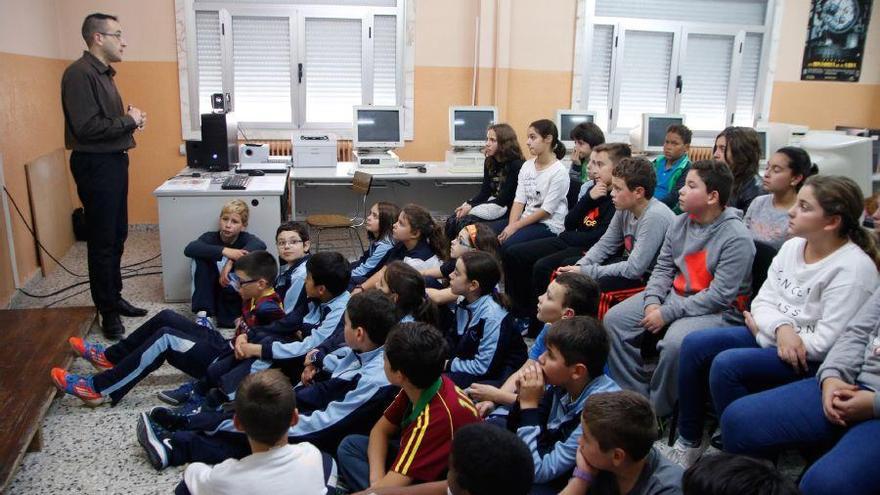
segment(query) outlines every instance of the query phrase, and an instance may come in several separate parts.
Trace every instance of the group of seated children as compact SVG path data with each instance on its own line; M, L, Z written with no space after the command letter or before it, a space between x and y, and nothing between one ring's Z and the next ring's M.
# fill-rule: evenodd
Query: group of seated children
M763 178L756 175L760 148L754 130L731 126L716 137L714 160L690 161L691 131L681 124L668 127L662 156L653 161L633 156L628 144L607 143L596 125L582 123L571 132L577 148L571 171L561 163L564 150L553 122L541 119L529 125L527 145L534 158L524 161L512 127L498 123L487 130L486 165L481 193L461 205L443 224L418 205L373 204L365 223L370 245L353 265L336 252L311 253L307 228L288 221L275 233L281 269L260 240L246 232L248 206L233 200L222 209L219 231L206 233L186 248L193 261L193 309L197 321L165 309L112 347L72 337L71 347L101 372L90 376L52 370L54 384L90 405L120 401L136 384L167 361L192 379L158 397L174 407L156 407L138 417L137 437L156 469L189 463L178 493L266 491L296 482L316 493L339 484L350 490L379 493L733 493L737 486L754 486L754 493L795 493L792 483L758 461L703 455L711 447L770 459L789 446L809 447L815 461L799 482L804 493L828 493L845 484L849 493L870 493L874 486L870 468L878 458L880 363L880 253L872 233L862 228L862 192L848 177L820 176L805 150L786 146L770 156ZM660 429L676 432L673 446L657 441ZM522 336L528 332L537 337L529 350Z

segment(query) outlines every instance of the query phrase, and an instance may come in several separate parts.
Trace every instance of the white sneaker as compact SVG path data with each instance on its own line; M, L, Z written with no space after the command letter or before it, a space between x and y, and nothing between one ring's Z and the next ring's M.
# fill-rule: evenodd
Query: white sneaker
M697 447L689 447L683 443L682 439L679 436L673 446L669 447L665 442L656 442L654 447L659 450L662 455L672 462L679 465L685 469L689 468L692 465L701 457L706 448L705 444Z
M196 316L195 323L199 325L207 328L211 330L215 330L215 327L210 317L208 317L206 311L199 311Z

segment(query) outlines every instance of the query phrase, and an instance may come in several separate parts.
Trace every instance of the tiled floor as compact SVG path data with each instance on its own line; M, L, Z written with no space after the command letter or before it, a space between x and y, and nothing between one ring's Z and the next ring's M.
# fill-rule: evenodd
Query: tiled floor
M165 365L135 388L115 407L104 405L94 409L86 407L75 397L58 395L43 422L44 434L44 448L41 452L27 454L7 491L8 494L109 493L133 495L171 492L181 477L182 468L169 468L158 474L149 464L135 437L136 414L162 403L155 397L158 391L176 386L185 379L184 375L170 366ZM150 315L169 307L191 316L187 304L167 304L163 303L161 275L154 275L128 277L124 282L124 297L135 304L149 309ZM159 255L159 236L156 228L132 229L127 241L123 265L136 263ZM65 306L92 305L88 291L62 299L86 288L83 286L47 299L35 299L19 294L13 299L12 308L42 307L49 304ZM25 288L30 293L45 294L87 279L73 276L60 269L47 278L33 281ZM353 258L360 248L351 248L346 232L329 232L322 235L321 250L336 249ZM77 243L61 261L76 274L87 274L85 243ZM161 271L161 257L135 267L137 271L128 271L129 275ZM71 370L78 373L93 373L91 366L79 359L74 361ZM130 331L147 318L124 318L125 327ZM103 342L100 332L93 328L90 339Z

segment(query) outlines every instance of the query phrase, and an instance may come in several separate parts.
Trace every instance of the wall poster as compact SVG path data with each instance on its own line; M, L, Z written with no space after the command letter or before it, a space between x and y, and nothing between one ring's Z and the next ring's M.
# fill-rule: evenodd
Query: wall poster
M865 43L872 4L872 0L811 0L811 9L807 37L802 66L801 80L817 80L855 82L859 80Z

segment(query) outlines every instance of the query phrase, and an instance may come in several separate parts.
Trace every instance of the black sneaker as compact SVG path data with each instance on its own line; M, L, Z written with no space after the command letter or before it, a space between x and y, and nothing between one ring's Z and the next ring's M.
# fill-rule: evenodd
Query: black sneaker
M205 408L212 410L220 410L225 403L230 402L230 399L220 389L216 388L211 388L207 393L203 404Z
M174 410L170 408L160 406L156 406L151 409L148 414L151 421L165 429L172 431L180 430L186 427L189 421L189 416L183 414L179 414Z
M136 429L138 441L145 451L152 466L159 471L169 466L170 453L173 448L170 441L170 432L169 432L157 424L153 423L147 413L141 413L138 417L137 427Z

